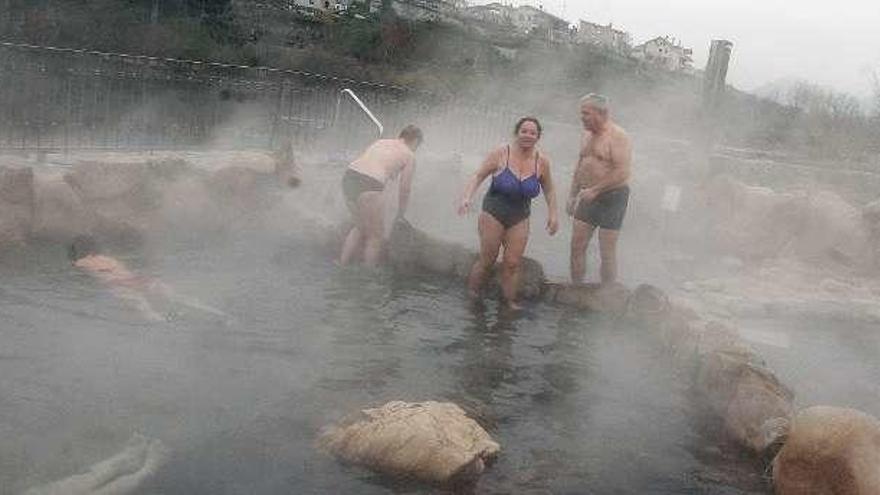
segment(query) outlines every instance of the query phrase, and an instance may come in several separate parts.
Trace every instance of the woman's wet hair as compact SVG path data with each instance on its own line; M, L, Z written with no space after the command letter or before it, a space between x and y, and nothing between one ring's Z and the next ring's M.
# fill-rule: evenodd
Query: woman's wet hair
M420 128L414 125L410 124L402 129L398 137L407 142L416 142L421 143L423 140L423 134Z
M531 122L535 124L538 132L538 137L541 137L542 133L542 127L540 123L536 117L531 116L527 116L519 119L516 124L514 128L514 135L518 135L522 126L527 122Z
M68 256L70 261L76 261L87 256L99 253L98 252L98 245L95 239L90 236L82 235L75 238L71 243L68 250Z

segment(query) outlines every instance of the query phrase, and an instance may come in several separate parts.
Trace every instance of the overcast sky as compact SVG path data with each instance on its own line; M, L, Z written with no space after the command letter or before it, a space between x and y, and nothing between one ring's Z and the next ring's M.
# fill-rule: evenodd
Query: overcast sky
M863 97L869 96L871 90L870 75L873 69L880 74L880 0L844 0L830 1L804 0L670 0L663 2L655 0L514 0L514 4L543 5L547 11L573 22L582 19L605 24L609 22L629 32L636 44L660 35L669 35L681 40L684 45L694 48L695 67L704 68L711 38L723 38L732 41L734 46L727 82L747 91L781 79L804 79ZM486 0L477 3L490 3Z

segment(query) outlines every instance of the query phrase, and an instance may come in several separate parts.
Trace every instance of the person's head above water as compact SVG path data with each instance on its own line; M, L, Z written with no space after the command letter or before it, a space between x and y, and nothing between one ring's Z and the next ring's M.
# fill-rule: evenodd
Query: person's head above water
M519 118L514 128L514 135L517 145L524 149L529 149L535 146L535 145L542 135L542 127L537 118L530 116Z
M92 236L82 235L76 237L71 243L68 250L68 257L71 262L75 262L90 255L94 255L99 253L98 245L96 241Z
M602 131L609 118L610 109L609 100L606 96L594 93L590 93L580 98L580 110L581 120L585 129L591 132Z
M399 135L399 139L402 139L414 152L423 141L423 134L420 128L414 125L410 124L402 129Z

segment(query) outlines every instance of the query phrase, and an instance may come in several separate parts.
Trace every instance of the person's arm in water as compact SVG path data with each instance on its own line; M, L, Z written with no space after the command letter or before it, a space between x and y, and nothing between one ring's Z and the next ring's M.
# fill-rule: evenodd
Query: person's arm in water
M542 157L542 173L539 179L541 183L545 199L549 210L546 229L551 236L555 234L558 229L558 208L555 187L550 170L550 160Z
M476 172L471 176L466 185L458 206L458 215L465 215L470 208L472 197L482 182L497 169L499 163L501 158L501 148L497 148L488 154Z
M613 137L611 149L611 168L610 172L587 188L583 189L580 194L582 199L588 202L593 201L596 197L602 193L619 187L627 183L631 174L631 166L632 156L631 145L628 136L624 133L620 133Z
M415 160L411 156L401 170L399 178L398 210L396 217L400 219L404 218L409 202L415 166Z

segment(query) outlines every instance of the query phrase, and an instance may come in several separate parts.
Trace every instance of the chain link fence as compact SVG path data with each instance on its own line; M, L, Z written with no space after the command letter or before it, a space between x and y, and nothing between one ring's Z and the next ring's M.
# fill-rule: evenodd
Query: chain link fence
M360 148L378 135L377 128L354 102L340 91L349 88L383 121L386 136L393 136L405 123L416 123L424 128L432 145L456 152L483 151L504 137L519 114L512 111L448 98L394 85L359 81L294 70L245 66L0 42L0 149L57 152L84 150L159 150L199 148L252 148L273 149L288 142L302 151L322 146L343 152Z

